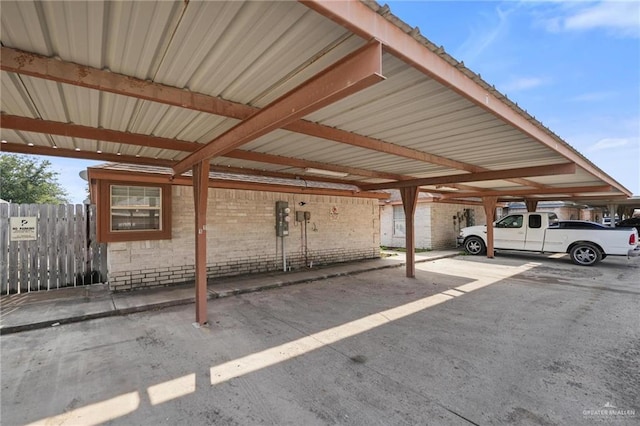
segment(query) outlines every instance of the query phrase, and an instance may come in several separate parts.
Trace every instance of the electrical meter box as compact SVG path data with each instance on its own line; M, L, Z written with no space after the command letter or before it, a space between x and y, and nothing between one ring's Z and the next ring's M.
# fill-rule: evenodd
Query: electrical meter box
M289 226L290 216L289 218L290 209L288 206L288 202L284 201L276 201L276 235L279 237L284 237L289 235Z
M298 222L304 222L310 220L311 216L310 217L310 212L306 211L296 211L295 214L295 221Z

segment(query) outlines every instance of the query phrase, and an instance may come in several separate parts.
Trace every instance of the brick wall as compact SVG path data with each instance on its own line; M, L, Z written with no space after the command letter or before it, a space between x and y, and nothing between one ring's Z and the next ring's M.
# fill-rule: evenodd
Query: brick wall
M453 216L461 215L467 207L475 211L475 225L482 225L486 223L484 211L482 206L421 202L416 206L415 226L416 248L429 249L440 249L455 248L455 239L461 226L466 226L466 222L453 221ZM380 207L380 221L381 229L380 233L381 245L391 247L405 247L405 238L393 235L393 204L387 204Z
M302 238L304 229L303 224L295 222L295 210L310 211L311 219L307 225L307 262L316 265L345 261L379 257L380 234L378 201L371 199L219 189L209 189L207 220L207 267L209 278L283 269L280 241L275 235L275 201L288 201L291 209L290 236L285 238L285 249L291 269L306 267ZM172 240L108 243L109 283L113 290L125 290L143 287L161 286L193 281L195 272L194 225L194 207L191 187L172 186Z
M389 247L405 247L405 236L394 235L393 211L394 205L398 206L402 208L401 204L387 204L380 207L380 233L381 245ZM431 209L429 203L417 203L415 216L416 242L415 241L416 248L431 248L431 243L430 223L431 221Z
M456 238L461 228L467 226L466 219L458 220L463 214L466 209L471 209L474 213L475 225L486 225L486 218L483 206L455 204L435 203L432 206L431 225L432 233L432 239L431 248L435 250L442 249L451 249L456 247ZM457 220L452 219L455 215Z

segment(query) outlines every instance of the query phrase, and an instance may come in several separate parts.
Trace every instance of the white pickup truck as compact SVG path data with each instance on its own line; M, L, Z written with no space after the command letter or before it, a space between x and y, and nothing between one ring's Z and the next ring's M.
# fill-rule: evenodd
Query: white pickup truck
M559 221L555 213L524 213L520 214L512 214L494 222L494 249L517 250L557 253L569 253L572 260L577 265L590 266L594 265L609 255L634 257L640 256L640 246L638 236L638 231L634 228L616 228L606 227L592 222L580 221ZM462 228L457 239L458 246L462 245L468 254L477 255L485 252L487 245L487 230L485 225Z

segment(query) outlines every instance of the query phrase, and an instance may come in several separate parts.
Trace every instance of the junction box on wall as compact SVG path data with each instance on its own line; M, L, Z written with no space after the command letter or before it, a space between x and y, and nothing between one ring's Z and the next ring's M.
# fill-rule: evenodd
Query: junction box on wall
M308 211L296 211L295 220L297 222L304 222L310 220L310 212Z

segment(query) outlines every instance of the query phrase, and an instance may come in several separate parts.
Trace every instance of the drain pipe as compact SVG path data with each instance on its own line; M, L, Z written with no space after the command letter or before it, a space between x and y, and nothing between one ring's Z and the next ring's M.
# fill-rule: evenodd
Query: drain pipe
M282 247L283 265L283 271L286 272L287 270L286 252L285 249L285 237L281 237L282 239Z

